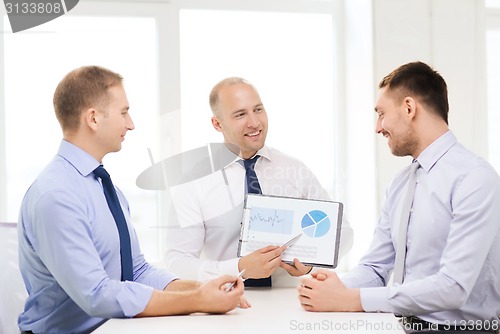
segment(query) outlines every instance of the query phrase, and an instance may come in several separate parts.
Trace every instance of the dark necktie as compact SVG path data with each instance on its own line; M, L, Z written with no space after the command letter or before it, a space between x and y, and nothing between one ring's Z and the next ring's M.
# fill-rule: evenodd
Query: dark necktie
M101 179L104 192L108 206L114 218L119 233L120 245L121 267L122 272L121 279L123 281L133 281L133 271L130 236L128 230L126 221L117 196L115 188L107 171L101 166L99 166L93 171L95 175Z
M257 155L251 159L243 160L243 162L246 172L246 187L247 193L262 194L261 188L255 171L255 164L257 159L261 156ZM268 287L272 286L271 276L266 278L254 279L246 279L244 283L246 287Z
M257 155L251 159L243 160L245 171L246 169L246 175L247 193L259 194L263 194L262 193L258 179L256 175L255 169L255 164L257 160L257 159L261 156Z

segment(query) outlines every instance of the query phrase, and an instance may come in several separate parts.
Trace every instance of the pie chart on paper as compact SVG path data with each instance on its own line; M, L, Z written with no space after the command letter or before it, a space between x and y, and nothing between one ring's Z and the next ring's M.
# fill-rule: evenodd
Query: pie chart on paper
M318 210L313 210L304 215L302 219L301 224L303 230L306 235L312 238L316 238L324 236L328 232L330 228L331 224L330 220L326 213L322 211Z

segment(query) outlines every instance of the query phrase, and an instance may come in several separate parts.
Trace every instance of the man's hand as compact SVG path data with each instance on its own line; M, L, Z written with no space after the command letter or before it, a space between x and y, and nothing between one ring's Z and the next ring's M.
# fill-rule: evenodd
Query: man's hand
M150 300L143 312L142 312L135 317L158 316L173 315L194 313L198 312L219 314L226 313L238 306L246 309L250 306L243 294L244 290L244 285L242 279L234 276L226 275L203 284L194 281L174 280L162 291L158 290L154 290ZM226 285L235 282L236 282L229 292L225 292Z
M226 292L226 284L233 283L236 277L228 275L223 276L210 281L202 285L197 291L199 312L212 313L226 313L239 306L243 308L249 307L249 304L243 294L244 290L244 285L242 279L238 278L235 285L231 289L230 291Z
M244 295L243 294L240 298L239 305L238 305L239 307L244 309L253 307L251 305Z
M312 267L308 266L306 266L300 262L297 258L295 258L292 265L282 262L280 263L280 267L287 271L291 276L300 276L304 275L308 273L312 270Z
M325 311L350 312L362 312L363 310L361 303L359 289L352 289L345 286L334 272L322 269L314 273L309 277L301 279L301 285L297 288L301 307L308 311L324 312Z
M273 274L276 269L280 266L282 253L287 249L283 246L266 246L251 253L241 258L238 263L238 271L245 269L244 278L263 278L268 277Z

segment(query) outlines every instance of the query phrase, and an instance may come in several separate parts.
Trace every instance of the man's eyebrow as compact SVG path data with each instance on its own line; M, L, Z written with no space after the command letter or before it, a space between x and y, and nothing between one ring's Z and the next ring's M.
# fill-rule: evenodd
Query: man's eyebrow
M232 115L243 112L243 113L247 111L245 108L241 108L241 109L236 110L232 112ZM263 105L264 104L260 103L256 105L252 108L255 109L261 107L263 107Z
M232 112L232 115L234 115L238 113L245 112L246 110L242 108L243 109L239 109Z

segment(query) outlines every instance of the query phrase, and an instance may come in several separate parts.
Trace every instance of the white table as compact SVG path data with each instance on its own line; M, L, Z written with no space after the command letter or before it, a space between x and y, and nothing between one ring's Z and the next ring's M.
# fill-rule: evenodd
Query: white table
M222 334L227 333L235 334L300 333L380 333L388 334L404 333L395 316L387 313L329 313L307 312L301 308L294 288L266 288L262 289L247 289L245 295L252 305L250 309L236 309L224 315L195 314L187 316L171 316L151 318L117 319L109 320L92 333L98 334L107 333L135 334L140 333L176 333Z

